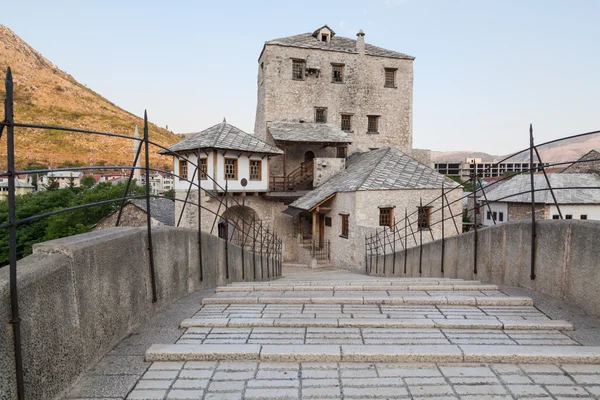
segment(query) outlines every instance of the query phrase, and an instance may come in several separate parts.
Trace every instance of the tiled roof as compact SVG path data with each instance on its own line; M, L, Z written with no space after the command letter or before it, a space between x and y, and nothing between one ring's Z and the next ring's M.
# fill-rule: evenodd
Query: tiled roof
M174 201L170 199L166 198L154 198L150 200L151 217L168 226L175 226L175 208ZM131 200L130 202L145 212L147 212L146 205L146 200Z
M600 176L594 173L572 173L568 174L556 173L549 173L548 177L555 196L559 204L591 204L600 203ZM527 203L531 203L531 183L529 174L520 174L506 181L489 185L483 188L488 201ZM543 174L534 174L534 186L536 190L543 189L535 192L535 202L542 204L553 204L554 202L550 190L543 190L548 188L546 180ZM480 189L477 196L480 200L484 199L483 194ZM569 187L586 188L591 189L561 189Z
M323 143L351 143L352 141L347 133L343 131L336 125L320 123L309 123L277 121L272 121L267 124L268 130L275 141L281 141Z
M209 148L228 150L235 150L254 153L273 154L283 154L283 151L274 147L228 123L225 120L221 123L213 126L201 132L189 135L183 140L168 147L169 151L178 152L188 150L204 149ZM161 150L158 154L171 154L165 150Z
M348 53L357 53L356 44L356 40L339 36L333 36L328 43L320 41L311 33L305 33L301 34L272 40L266 42L265 45L275 45L313 49L318 49L328 51L332 51ZM365 44L365 54L373 56L377 56L395 58L401 59L414 60L414 57L398 52L382 48L369 44Z
M352 154L348 159L348 165L346 169L335 175L322 185L308 193L294 202L289 206L305 210L309 210L333 194L340 192L347 192L363 190L392 190L415 189L441 189L443 183L445 188L453 188L459 185L455 182L446 178L433 169L419 162L408 155L394 148L385 147L368 152Z

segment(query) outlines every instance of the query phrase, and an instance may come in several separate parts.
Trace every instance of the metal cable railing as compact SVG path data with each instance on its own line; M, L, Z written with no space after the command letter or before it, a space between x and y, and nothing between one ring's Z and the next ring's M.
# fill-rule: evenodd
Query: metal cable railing
M473 247L473 273L477 273L477 259L478 231L483 225L483 212L487 213L493 226L502 221L497 220L497 211L492 210L491 204L517 198L519 203L529 207L529 217L532 221L530 273L530 279L535 279L536 220L541 203L536 202L536 193L547 193L550 200L544 203L556 207L558 219L566 218L556 195L563 191L600 190L600 186L592 185L570 185L557 187L552 185L547 169L559 167L572 168L585 163L591 164L600 162L600 156L590 157L567 161L544 163L541 158L539 148L565 141L598 135L600 131L593 131L570 136L535 145L533 139L533 129L530 125L530 146L488 166L480 175L513 158L529 153L529 169L513 175L508 174L483 186L481 176L473 175L464 182L458 183L446 181L442 185L440 192L424 203L422 197L412 211L405 209L403 218L394 220L389 226L374 229L372 233L365 236L365 273L386 274L389 267L395 275L398 262L402 262L403 272L407 273L407 251L403 251L403 260L397 260L396 254L400 251L419 246L419 273L422 273L423 251L423 244L435 240L441 240L441 260L440 271L444 273L444 262L445 240L448 236L461 235L464 231L458 227L464 214L467 218L473 217L473 221L467 225L474 233ZM529 188L489 199L488 194L507 181L520 174L529 174ZM534 185L536 173L541 173L544 179L537 179L544 184ZM463 193L463 189L472 185L472 192L467 191ZM462 204L466 199L469 205L463 209ZM393 255L392 260L381 256ZM528 196L525 202L521 196ZM537 158L537 167L533 164ZM452 230L449 235L447 229Z
M8 230L8 264L10 279L11 322L13 330L17 395L20 400L25 398L18 292L17 271L17 231L20 226L51 216L103 205L119 204L116 226L121 224L123 210L128 200L145 199L146 217L147 250L151 281L152 303L157 301L156 277L154 267L152 232L152 198L171 198L163 195L152 194L150 188L150 173L168 174L190 184L184 199L174 198L175 203L182 205L179 215L176 215L177 227L181 223L185 210L191 207L197 210L198 259L199 279L203 280L202 214L211 215L212 221L211 235L218 220L222 220L231 231L223 235L225 250L225 273L227 280L230 276L230 265L227 248L235 234L237 244L241 243L242 250L241 263L242 279L245 279L245 249L252 254L253 279L269 278L281 275L283 241L278 233L259 220L244 213L245 208L245 195L241 204L228 189L227 180L224 188L212 177L203 172L202 177L210 182L216 190L206 190L201 183L199 165L184 155L171 151L164 146L149 139L148 114L144 113L143 137L139 138L116 133L66 127L17 122L14 118L14 87L11 69L8 68L5 81L6 95L4 102L5 119L0 122L0 140L5 134L7 153L7 169L0 176L8 179L7 191L8 213L6 222L0 224L0 230L4 229ZM42 129L92 135L99 135L140 142L132 165L102 166L56 168L44 168L32 170L18 170L15 166L15 128ZM117 197L48 211L22 218L17 218L17 209L15 181L20 174L41 174L60 171L93 171L111 170L129 170L124 193ZM194 168L191 179L174 174L170 171L150 167L150 146L157 148L179 160L184 160ZM141 170L144 174L144 195L132 194L134 170ZM219 202L217 212L202 204L202 197L208 197ZM198 193L196 202L189 198L193 188ZM144 155L144 167L138 167L138 159Z

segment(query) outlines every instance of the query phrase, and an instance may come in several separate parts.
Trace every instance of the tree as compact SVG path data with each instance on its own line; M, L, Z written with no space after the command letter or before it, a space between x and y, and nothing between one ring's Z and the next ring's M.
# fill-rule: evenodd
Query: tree
M81 186L88 189L92 187L93 187L96 182L94 176L88 175L89 176L84 176L81 181Z
M36 219L19 226L17 230L17 258L19 259L31 254L33 244L44 241L87 232L97 223L120 206L120 200L55 214L45 218ZM63 210L71 207L109 200L117 200L125 194L125 183L114 185L110 183L100 183L91 188L84 187L59 189L30 193L16 198L16 211L17 219L22 219L50 212ZM0 266L6 265L8 261L8 230L4 229L0 231ZM8 203L5 199L0 204L0 226L8 221ZM144 193L144 188L131 186L129 196L140 195Z
M45 189L48 191L54 191L59 189L60 187L59 183L57 179L53 177L48 177L48 184L44 185Z
M170 198L175 199L175 194L174 189L169 189L171 190L166 191L164 194L165 197L169 197Z

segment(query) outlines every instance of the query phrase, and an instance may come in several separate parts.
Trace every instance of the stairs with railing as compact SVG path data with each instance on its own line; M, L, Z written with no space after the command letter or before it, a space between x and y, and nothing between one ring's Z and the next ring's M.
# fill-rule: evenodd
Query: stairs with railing
M313 160L301 163L300 166L287 175L279 176L271 175L270 180L270 191L284 191L297 190L302 185L313 180Z

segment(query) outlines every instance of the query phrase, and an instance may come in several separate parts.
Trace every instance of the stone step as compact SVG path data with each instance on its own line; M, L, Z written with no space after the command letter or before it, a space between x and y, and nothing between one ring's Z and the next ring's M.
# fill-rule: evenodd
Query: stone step
M427 285L421 284L399 285L342 285L340 286L336 285L314 285L310 286L302 285L243 285L221 286L216 288L216 292L233 292L256 291L498 291L497 285L472 284L468 285L459 284L449 285Z
M473 362L500 363L569 363L600 363L600 347L586 346L545 346L431 345L292 345L220 344L216 345L208 344L193 345L187 344L154 344L146 352L146 361L191 361L242 360L321 362L446 362L450 363Z
M330 280L324 279L316 281L296 280L292 280L280 279L275 281L263 282L233 282L227 286L275 286L279 285L292 286L296 285L309 286L317 286L324 285L329 286L334 285L338 286L359 285L404 285L420 283L428 285L452 285L456 284L467 285L479 285L483 284L479 281L456 279L419 278L393 278L389 279L357 280Z
M375 319L363 318L342 318L338 319L330 318L250 318L188 318L181 323L180 328L201 327L335 327L358 328L433 328L456 329L533 330L549 330L570 331L574 330L573 325L567 321L559 320L542 320L478 319L389 319L379 318Z
M209 304L400 304L423 305L467 305L490 306L532 306L533 302L531 298L527 297L507 296L395 296L379 296L365 297L359 296L301 297L283 297L277 296L247 297L210 297L202 299L202 304L206 305Z

